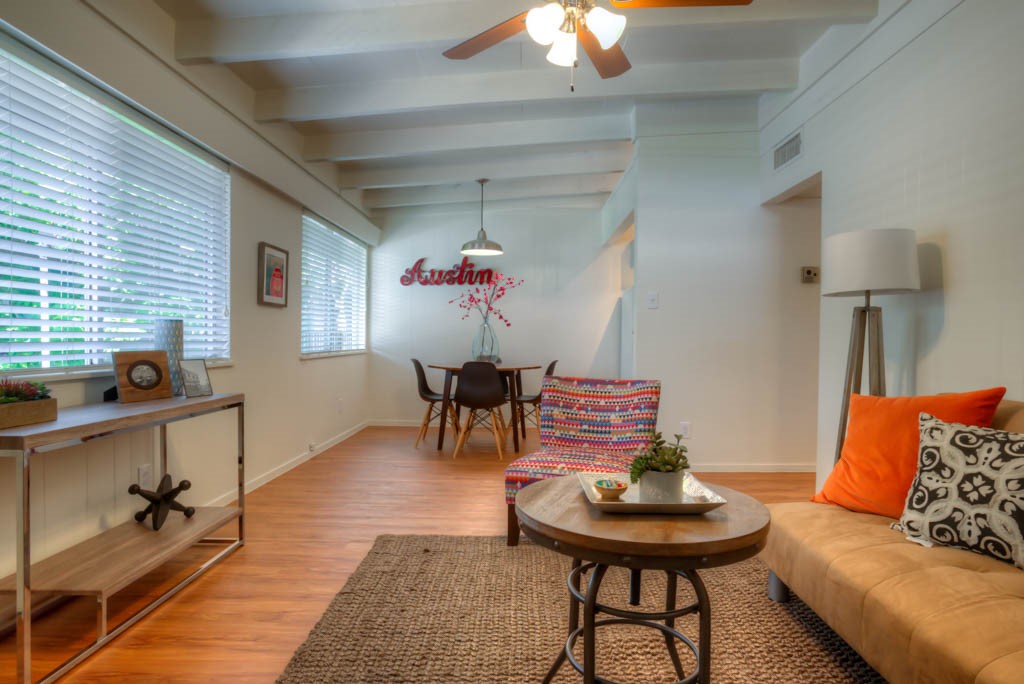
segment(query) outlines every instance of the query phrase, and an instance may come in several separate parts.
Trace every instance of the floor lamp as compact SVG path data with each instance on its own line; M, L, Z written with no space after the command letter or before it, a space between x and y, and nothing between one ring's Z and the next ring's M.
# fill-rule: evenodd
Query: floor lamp
M868 357L869 394L883 397L886 392L881 307L871 305L871 295L908 293L920 290L920 280L915 232L909 229L877 229L839 233L826 238L823 243L822 276L822 296L864 296L865 305L854 307L835 458L837 463L845 440L851 393L860 394L866 342Z

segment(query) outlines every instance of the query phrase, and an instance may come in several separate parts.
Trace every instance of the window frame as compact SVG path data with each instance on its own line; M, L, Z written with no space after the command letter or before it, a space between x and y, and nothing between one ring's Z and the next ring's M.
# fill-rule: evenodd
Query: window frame
M370 318L371 248L369 244L334 223L308 210L303 211L301 220L300 269L300 297L299 336L300 362L318 359L348 356L364 355L370 353ZM305 288L305 274L304 270L306 263L304 256L305 240L305 223L307 219L327 229L338 233L362 248L365 252L365 268L363 282L364 295L362 304L363 332L362 348L349 350L332 350L309 352L302 351L303 322L302 311Z
M224 345L225 355L204 357L210 367L232 366L232 214L231 209L233 181L232 165L205 145L144 108L137 105L123 95L59 56L44 48L27 44L16 37L0 31L0 49L15 59L94 102L143 132L157 139L170 150L191 157L223 174L225 183L223 240L219 241L216 253L210 252L209 258L223 257ZM106 362L72 366L0 369L0 377L23 377L51 382L73 381L109 376L113 367L111 359Z

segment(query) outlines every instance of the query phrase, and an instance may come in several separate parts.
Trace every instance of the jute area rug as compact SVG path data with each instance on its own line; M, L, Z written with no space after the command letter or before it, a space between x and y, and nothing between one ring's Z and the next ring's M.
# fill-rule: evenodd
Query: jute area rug
M566 581L571 559L526 541L517 547L506 547L504 537L381 536L298 650L278 681L282 684L304 684L314 682L368 683L539 683L566 637L568 604ZM715 684L792 683L872 683L885 682L797 598L784 606L770 601L765 594L767 567L754 558L743 563L702 572L712 604L712 680ZM598 674L618 682L652 684L677 681L662 637L655 630L629 626L609 626L597 631ZM608 571L601 588L602 602L626 608L628 573L616 567ZM664 572L644 572L642 598L645 609L660 610L664 604ZM582 679L566 662L554 681L561 683L578 682ZM683 634L697 636L696 617L688 616L676 622ZM694 602L691 587L680 580L678 606ZM694 661L680 648L688 674ZM582 661L582 643L577 644L577 657Z

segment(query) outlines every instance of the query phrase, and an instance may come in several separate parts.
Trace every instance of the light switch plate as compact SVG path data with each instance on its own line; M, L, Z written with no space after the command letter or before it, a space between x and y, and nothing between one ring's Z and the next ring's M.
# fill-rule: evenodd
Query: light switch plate
M648 291L646 298L646 304L648 309L659 309L659 293L656 291Z

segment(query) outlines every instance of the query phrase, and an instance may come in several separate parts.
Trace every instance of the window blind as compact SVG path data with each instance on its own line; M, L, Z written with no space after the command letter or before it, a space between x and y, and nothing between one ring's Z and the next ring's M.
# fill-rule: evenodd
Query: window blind
M304 216L302 236L301 351L304 355L345 351L360 351L366 349L366 316L368 248L361 243L309 216Z
M0 370L73 368L111 364L110 351L153 348L154 321L163 317L184 319L184 356L216 359L229 357L229 174L223 165L212 163L185 141L158 124L130 114L111 97L52 65L46 67L0 48Z

